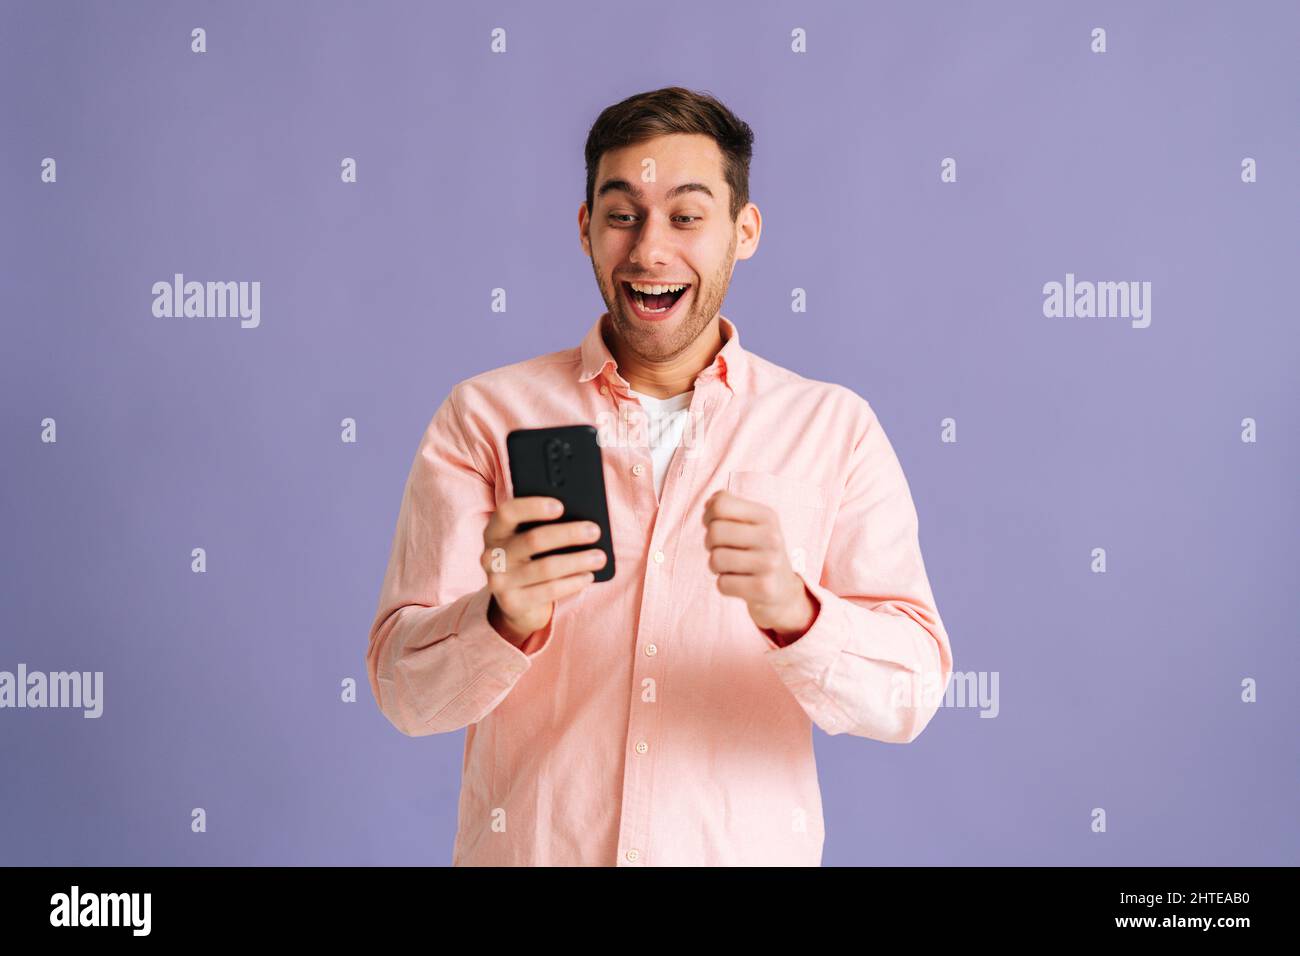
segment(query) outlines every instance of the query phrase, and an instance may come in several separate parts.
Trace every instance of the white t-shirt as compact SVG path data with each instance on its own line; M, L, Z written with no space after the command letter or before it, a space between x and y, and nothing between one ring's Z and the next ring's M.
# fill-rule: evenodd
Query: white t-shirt
M647 439L653 463L653 475L657 498L661 494L669 464L677 447L681 442L693 393L693 389L672 397L661 399L639 393L629 388L629 393L638 399L647 413Z

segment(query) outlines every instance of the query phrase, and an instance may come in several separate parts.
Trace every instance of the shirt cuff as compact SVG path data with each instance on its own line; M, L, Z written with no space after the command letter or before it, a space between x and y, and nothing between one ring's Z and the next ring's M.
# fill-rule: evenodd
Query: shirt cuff
M786 680L821 679L838 659L849 638L849 628L845 626L840 613L839 597L828 589L808 581L802 573L796 572L820 606L815 621L805 633L784 646L777 643L765 631L759 630L768 645L767 658Z
M524 641L527 652L512 644L490 624L487 615L491 592L486 586L463 599L463 608L450 639L457 642L462 657L465 686L453 695L438 712L424 722L425 732L442 732L477 722L493 709L550 643L551 624L533 634Z
M499 670L505 673L519 673L531 666L531 662L550 646L554 620L554 612L544 627L532 633L518 647L497 631L488 618L491 594L486 586L473 595L466 605L456 631L461 639L481 652L480 670Z

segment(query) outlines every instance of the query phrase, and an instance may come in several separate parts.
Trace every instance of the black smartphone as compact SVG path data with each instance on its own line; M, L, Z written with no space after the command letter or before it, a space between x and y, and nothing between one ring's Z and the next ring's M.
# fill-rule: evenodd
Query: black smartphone
M592 521L601 528L598 541L565 546L534 555L539 557L599 548L606 554L606 564L593 571L594 582L607 581L615 576L615 564L603 471L603 460L595 428L589 424L513 430L507 437L507 450L514 497L546 496L558 499L564 503L564 513L554 520L522 522L517 530L525 531L542 524L573 521Z

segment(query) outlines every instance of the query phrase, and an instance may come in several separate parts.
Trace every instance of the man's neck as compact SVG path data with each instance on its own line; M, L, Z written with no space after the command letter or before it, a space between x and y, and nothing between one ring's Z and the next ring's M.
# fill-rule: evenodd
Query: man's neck
M725 343L721 331L719 319L716 315L691 345L679 355L663 363L647 362L623 347L622 343L613 336L605 336L606 345L618 364L618 371L634 391L655 398L669 398L688 391L700 373L710 366Z

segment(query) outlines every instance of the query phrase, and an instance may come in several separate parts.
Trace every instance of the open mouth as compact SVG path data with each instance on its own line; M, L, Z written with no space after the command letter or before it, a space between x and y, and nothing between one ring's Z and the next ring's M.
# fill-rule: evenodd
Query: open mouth
M639 317L649 320L663 320L675 311L676 307L692 286L688 283L655 284L623 281L621 285L628 301Z

